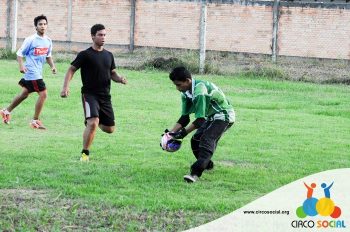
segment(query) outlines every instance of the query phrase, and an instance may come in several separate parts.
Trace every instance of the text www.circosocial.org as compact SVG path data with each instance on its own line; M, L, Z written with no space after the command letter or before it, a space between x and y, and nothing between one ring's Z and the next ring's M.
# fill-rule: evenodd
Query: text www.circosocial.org
M261 214L276 215L276 214L289 215L289 211L287 210L247 210L242 212L245 214L249 214L256 215Z

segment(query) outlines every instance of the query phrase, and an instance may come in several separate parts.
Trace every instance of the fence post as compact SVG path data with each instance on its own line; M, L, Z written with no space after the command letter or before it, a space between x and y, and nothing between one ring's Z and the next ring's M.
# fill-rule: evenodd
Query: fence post
M68 9L67 16L67 38L66 38L68 42L68 46L69 52L72 52L72 16L73 18L72 13L73 4L72 1L74 0L68 0L68 7L67 11Z
M200 48L199 57L199 73L203 74L205 70L205 66L206 48L206 31L207 11L207 7L206 0L201 0L201 6L200 19L199 44Z
M17 27L18 9L18 2L17 0L13 0L12 14L13 16L13 25L11 39L11 50L12 52L16 52L17 48Z
M6 26L7 24L6 31L6 49L10 50L12 46L11 43L11 0L7 0L7 4L6 7L7 5L6 18Z
M72 0L68 0L68 10L67 15L68 13L67 22L67 40L69 43L69 49L71 50L72 33Z
M135 28L136 6L136 0L131 0L131 6L130 23L130 39L129 52L131 52L131 54L134 50L134 40Z
M279 6L280 0L274 0L273 11L273 27L272 44L272 60L274 63L277 61L278 45L277 47L278 39L278 32L279 14Z

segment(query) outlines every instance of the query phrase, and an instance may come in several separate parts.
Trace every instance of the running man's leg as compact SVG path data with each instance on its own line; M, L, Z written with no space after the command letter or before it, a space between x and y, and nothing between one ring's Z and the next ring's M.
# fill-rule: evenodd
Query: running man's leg
M115 129L115 126L107 126L100 124L99 126L102 131L106 133L113 133Z
M24 100L29 96L29 91L24 87L22 87L22 89L21 93L16 96L15 97L10 104L6 109L10 112L14 109Z
M109 96L105 96L107 97L99 98L99 107L100 105L99 113L99 126L102 131L106 133L113 133L115 130L115 120L114 113L111 101L111 97Z
M99 122L99 118L96 117L92 118L86 119L86 125L85 129L83 133L83 149L88 151L93 141L94 137L96 133L96 130L98 126Z
M34 120L38 120L42 110L44 104L47 97L47 91L45 88L45 90L38 92L39 96L36 103L35 108L35 110L33 118Z
M1 109L0 113L2 117L3 121L5 124L9 124L10 123L11 115L11 111L16 107L24 100L29 96L29 92L27 89L23 87L21 93L14 97L14 98L10 104L7 108Z

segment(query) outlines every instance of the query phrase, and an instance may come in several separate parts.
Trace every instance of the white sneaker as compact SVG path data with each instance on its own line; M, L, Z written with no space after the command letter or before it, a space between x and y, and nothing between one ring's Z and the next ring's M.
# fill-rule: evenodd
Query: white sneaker
M35 120L33 119L30 124L30 126L34 129L46 129L46 128L42 123L41 121L37 119L38 120Z
M0 109L0 113L2 117L2 119L5 124L9 124L10 123L10 119L11 117L10 112L6 109L2 109L1 111Z
M189 183L193 183L197 181L199 178L197 175L193 175L189 174L190 175L185 175L184 178L185 181Z

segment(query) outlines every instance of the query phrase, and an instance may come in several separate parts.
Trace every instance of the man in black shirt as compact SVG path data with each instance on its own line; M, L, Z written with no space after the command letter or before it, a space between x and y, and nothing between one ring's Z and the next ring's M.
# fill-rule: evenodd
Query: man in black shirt
M92 47L80 52L71 64L66 73L63 87L61 93L61 97L67 97L69 94L69 83L73 77L74 74L80 67L81 71L81 78L83 86L81 90L82 96L82 101L84 110L86 127L83 134L83 147L80 161L89 161L89 150L95 135L98 126L101 130L107 133L113 133L115 127L113 107L112 109L110 90L111 80L123 84L127 84L127 79L117 74L113 54L105 49L104 48L106 33L105 27L101 24L96 24L91 29L91 35L93 43Z

